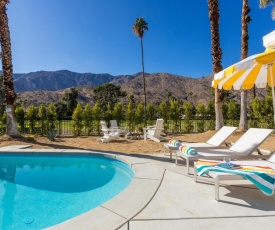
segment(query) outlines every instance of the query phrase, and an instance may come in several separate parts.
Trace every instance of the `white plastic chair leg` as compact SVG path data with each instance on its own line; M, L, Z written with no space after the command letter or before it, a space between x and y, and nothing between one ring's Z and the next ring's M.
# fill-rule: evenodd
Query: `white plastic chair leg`
M219 200L219 177L217 177L219 176L215 177L214 181L215 183L215 198L218 202Z

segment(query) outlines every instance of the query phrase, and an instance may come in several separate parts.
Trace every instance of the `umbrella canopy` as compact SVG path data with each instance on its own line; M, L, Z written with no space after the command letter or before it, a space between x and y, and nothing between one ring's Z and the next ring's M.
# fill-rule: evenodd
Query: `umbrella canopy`
M245 90L253 88L254 84L258 88L264 88L268 85L272 88L273 108L275 114L275 97L274 91L275 75L275 49L267 49L266 51L260 54L253 55L229 67L214 75L214 79L212 82L212 87L227 90L232 90L230 89L238 90L243 89ZM275 123L275 115L274 116L274 125Z

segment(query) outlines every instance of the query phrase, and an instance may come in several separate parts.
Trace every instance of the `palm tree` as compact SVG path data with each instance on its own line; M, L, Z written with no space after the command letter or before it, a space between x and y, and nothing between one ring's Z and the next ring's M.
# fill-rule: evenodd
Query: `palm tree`
M249 37L248 32L248 24L251 20L250 16L248 15L250 11L250 8L248 4L248 0L243 0L242 11L242 36L241 55L241 59L243 59L247 58L248 54L248 41ZM246 130L248 129L247 112L247 91L245 90L241 90L241 107L240 116L239 129Z
M213 70L214 74L220 72L223 68L221 64L222 55L222 51L220 47L219 25L219 11L218 7L219 3L218 0L208 0L208 5L209 15L211 27L211 32L212 54L212 60ZM222 111L222 105L223 95L222 91L217 88L215 88L215 102L216 124L216 130L219 130L224 124L223 116Z
M3 82L3 89L5 96L5 100L7 116L7 125L6 134L13 137L17 137L20 136L17 126L14 110L14 104L16 97L13 81L13 72L12 59L11 50L10 33L8 23L8 19L6 11L6 7L10 0L1 0L0 3L0 40L2 52L1 56L2 60Z
M141 42L142 60L142 73L143 79L144 97L144 118L145 126L147 125L146 112L146 105L147 107L146 98L146 88L144 72L144 60L143 43L143 37L145 30L148 30L148 23L141 17L139 18L137 18L135 23L132 28L133 32L139 37Z
M275 17L275 4L274 6L275 0L260 0L260 8L264 8L269 5L273 5L272 14L272 18L274 21Z
M167 101L167 105L169 105L170 99L172 95L172 92L168 91L169 92L166 92Z

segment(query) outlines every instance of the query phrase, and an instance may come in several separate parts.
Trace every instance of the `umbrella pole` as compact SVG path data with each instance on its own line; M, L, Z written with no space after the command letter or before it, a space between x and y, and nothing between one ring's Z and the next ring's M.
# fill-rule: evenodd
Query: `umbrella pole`
M273 110L274 124L274 129L275 127L275 100L274 85L273 74L272 67L273 63L271 63L270 66L270 70L271 84L272 97L273 101Z

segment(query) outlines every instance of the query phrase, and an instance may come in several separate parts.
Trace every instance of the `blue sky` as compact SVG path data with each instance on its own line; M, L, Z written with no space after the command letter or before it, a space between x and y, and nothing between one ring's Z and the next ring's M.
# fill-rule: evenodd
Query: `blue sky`
M25 73L43 70L54 71L63 69L83 73L89 72L94 73L108 73L114 75L133 74L141 71L141 52L139 39L132 31L132 27L137 17L143 17L148 23L149 30L145 32L144 38L145 72L151 73L164 72L195 78L212 74L210 23L208 16L207 0L192 1L184 0L63 0L11 0L8 9L8 13L11 36L14 73ZM220 0L220 29L221 47L223 51L223 68L241 60L241 14L242 0ZM249 55L264 51L261 38L275 29L275 22L271 18L271 7L260 9L258 0L250 0L252 22L249 25Z

